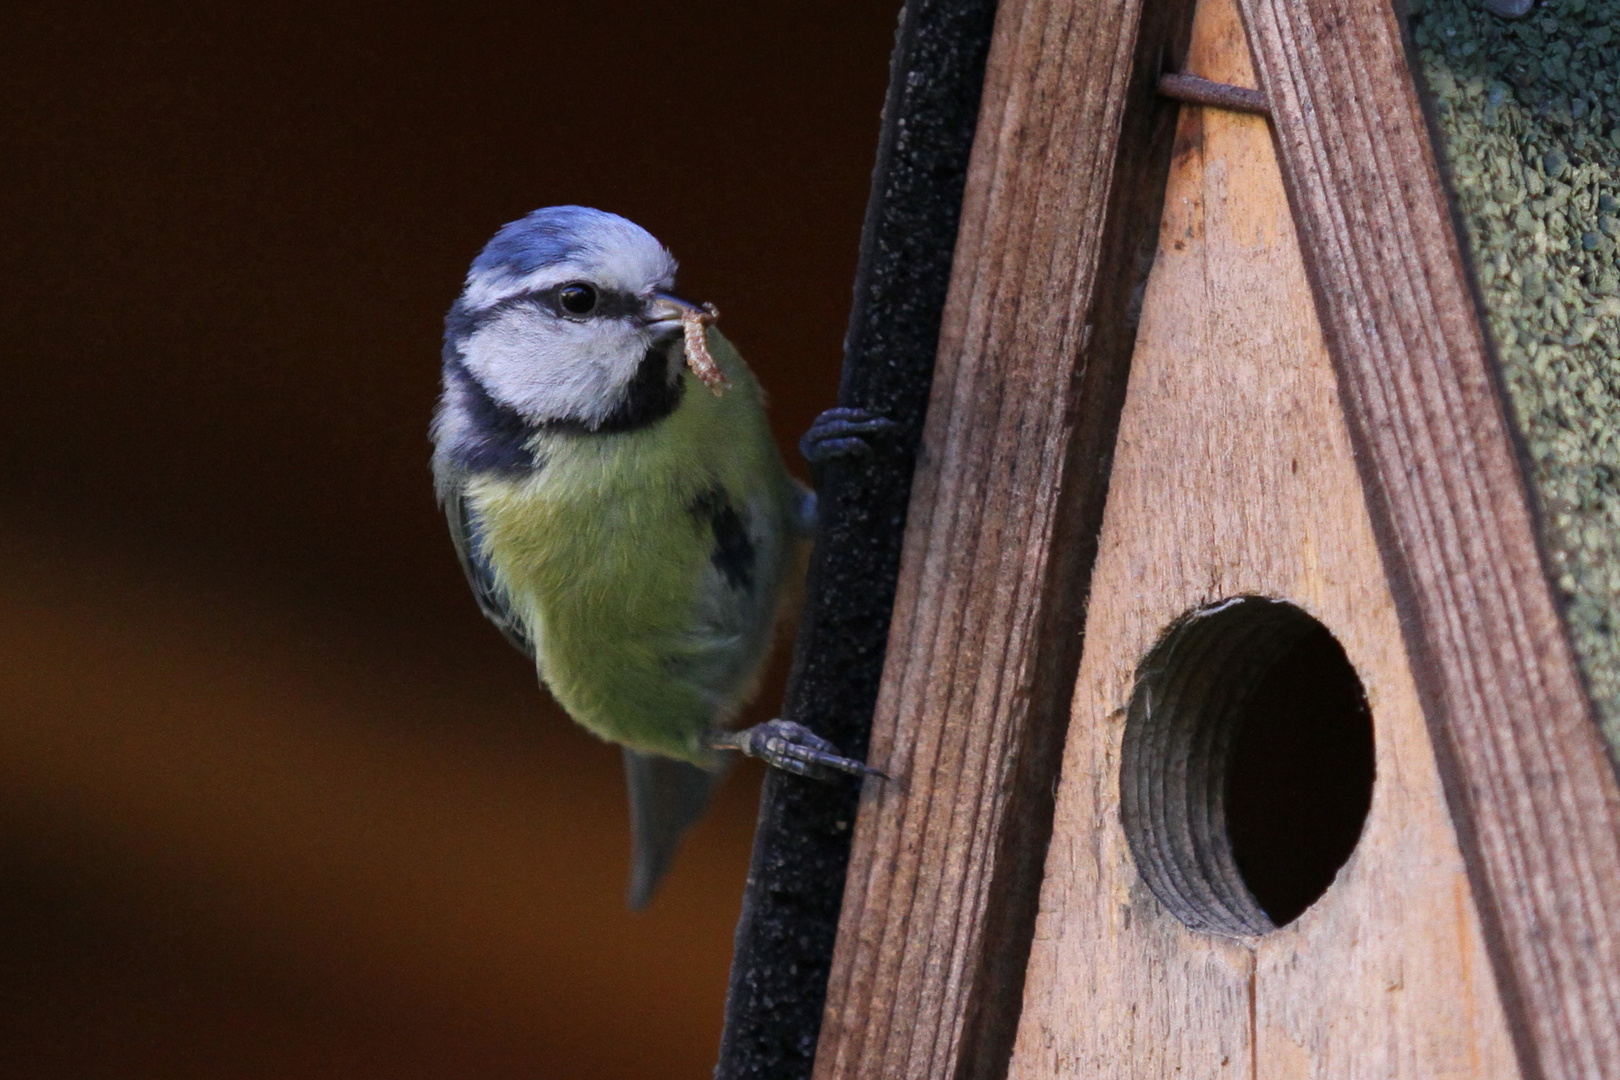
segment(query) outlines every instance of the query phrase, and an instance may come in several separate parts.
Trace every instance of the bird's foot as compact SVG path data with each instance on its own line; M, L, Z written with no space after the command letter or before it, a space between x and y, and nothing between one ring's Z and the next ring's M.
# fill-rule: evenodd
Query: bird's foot
M717 749L733 750L761 760L774 767L795 774L825 781L835 780L840 773L858 776L886 776L882 772L859 761L841 756L834 745L796 722L774 719L737 732L719 732L710 737L710 745Z
M850 407L837 407L825 411L815 420L800 442L800 450L807 462L816 467L838 458L871 456L873 450L869 438L890 433L898 426L896 422L866 409Z

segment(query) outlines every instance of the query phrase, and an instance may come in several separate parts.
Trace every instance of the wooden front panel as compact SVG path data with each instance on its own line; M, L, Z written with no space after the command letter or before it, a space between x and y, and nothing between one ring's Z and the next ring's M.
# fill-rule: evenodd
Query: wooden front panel
M1175 112L1155 91L1161 65L1180 61L1191 19L1190 0L1002 0L998 8L927 420L907 524L902 567L868 759L890 778L864 784L815 1067L816 1080L976 1077L997 1074L1008 1059L1034 912L1068 696L1078 660L1081 611L1133 335L1132 296L1145 277L1169 161Z
M1155 265L1149 283L1120 428L1092 595L1011 1077L1240 1077L1250 1080L1515 1077L1519 1071L1354 460L1351 444L1265 119L1188 105L1181 117ZM1295 921L1262 936L1227 937L1189 929L1157 900L1137 872L1120 818L1121 738L1137 666L1167 626L1191 608L1242 594L1288 599L1321 622L1337 638L1364 685L1375 728L1377 782L1359 843L1327 893ZM1203 0L1196 17L1189 71L1220 81L1255 86L1240 22L1229 0Z

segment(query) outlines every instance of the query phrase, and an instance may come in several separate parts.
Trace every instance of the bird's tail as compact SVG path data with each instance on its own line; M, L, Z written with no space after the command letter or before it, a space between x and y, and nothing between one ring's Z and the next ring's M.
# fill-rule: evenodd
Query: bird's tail
M632 829L632 865L628 904L634 911L644 908L668 869L684 833L697 821L724 775L724 768L710 770L682 761L625 749L624 756Z

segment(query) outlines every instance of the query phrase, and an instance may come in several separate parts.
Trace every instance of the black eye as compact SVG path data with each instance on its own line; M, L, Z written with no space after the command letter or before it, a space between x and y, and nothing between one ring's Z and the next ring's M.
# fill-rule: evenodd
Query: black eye
M572 283L562 286L558 293L558 301L563 310L573 315L586 315L596 307L598 297L595 288L585 283Z

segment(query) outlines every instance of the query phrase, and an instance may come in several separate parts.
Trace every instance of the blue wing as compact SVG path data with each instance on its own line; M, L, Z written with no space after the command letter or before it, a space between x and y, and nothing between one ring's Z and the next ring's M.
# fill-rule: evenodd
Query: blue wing
M507 593L497 585L493 569L485 553L480 526L465 495L458 491L449 494L443 502L452 540L466 578L481 611L497 628L510 644L533 660L536 656L535 645L521 619L511 606Z

